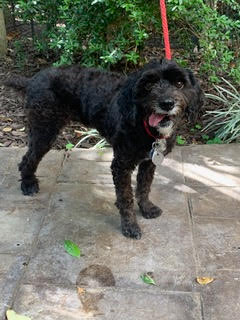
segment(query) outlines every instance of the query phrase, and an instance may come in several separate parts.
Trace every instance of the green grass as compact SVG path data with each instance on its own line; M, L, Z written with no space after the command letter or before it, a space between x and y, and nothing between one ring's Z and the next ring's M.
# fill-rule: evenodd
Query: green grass
M68 143L65 148L69 150L74 148L81 147L82 143L92 138L94 138L98 141L89 149L97 150L95 149L100 149L104 148L108 146L108 144L106 140L100 136L99 132L95 129L91 129L87 131L82 131L78 132L82 135L82 138L74 145L70 143Z
M225 79L222 79L226 85L226 87L220 86L215 86L216 92L217 90L217 95L213 94L207 94L206 97L211 100L216 102L222 106L215 110L207 111L207 115L209 119L204 129L205 132L214 132L216 137L227 143L238 140L240 137L240 92L229 82Z

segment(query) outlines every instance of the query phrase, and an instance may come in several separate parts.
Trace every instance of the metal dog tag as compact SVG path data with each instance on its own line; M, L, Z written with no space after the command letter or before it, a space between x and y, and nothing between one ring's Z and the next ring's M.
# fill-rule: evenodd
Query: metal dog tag
M158 140L154 143L153 144L151 152L151 157L152 161L156 166L161 165L164 159L164 154L163 154L166 149L166 140L164 139L160 139L162 140Z
M156 149L155 149L152 156L152 161L156 166L161 165L164 159L164 156L162 152Z

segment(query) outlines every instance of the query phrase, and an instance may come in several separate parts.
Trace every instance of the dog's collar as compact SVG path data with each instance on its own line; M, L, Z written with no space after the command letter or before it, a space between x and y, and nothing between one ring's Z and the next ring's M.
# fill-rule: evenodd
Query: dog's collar
M144 127L144 128L146 132L148 135L156 140L162 139L166 139L167 138L162 135L158 136L154 136L151 132L147 122L146 120L143 121Z

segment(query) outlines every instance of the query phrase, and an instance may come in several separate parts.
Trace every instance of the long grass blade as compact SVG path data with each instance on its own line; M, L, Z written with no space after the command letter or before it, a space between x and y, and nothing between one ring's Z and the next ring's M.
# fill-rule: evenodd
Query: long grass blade
M211 110L206 112L206 116L211 117L212 118L208 119L206 125L202 131L211 132L215 131L215 136L227 143L231 142L240 137L240 92L230 83L225 79L222 80L227 84L228 88L225 88L221 86L215 86L218 95L210 94L205 95L210 99L223 104L223 107L216 110Z

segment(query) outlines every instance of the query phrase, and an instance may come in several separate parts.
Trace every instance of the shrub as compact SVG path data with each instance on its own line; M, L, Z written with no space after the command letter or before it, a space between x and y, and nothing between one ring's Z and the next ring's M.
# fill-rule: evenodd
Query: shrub
M141 63L141 51L147 39L154 31L161 35L161 24L158 0L43 0L8 0L16 3L17 15L26 21L32 21L45 26L42 36L35 39L35 45L42 53L47 52L49 48L55 53L57 64L66 64L79 61L83 64L89 66L101 66L106 68L119 62L136 64ZM201 60L200 67L201 72L208 75L211 81L218 82L220 76L229 76L236 82L240 80L239 34L240 28L240 5L238 0L167 0L167 7L171 39L177 39L177 43L185 49L187 60L197 44L201 49L199 55Z
M125 0L47 0L16 0L17 15L25 21L34 21L37 23L45 25L41 39L37 39L37 48L40 50L47 47L44 42L48 43L49 48L55 52L57 59L57 64L68 64L78 60L80 56L82 64L89 66L100 65L104 67L115 64L122 60L136 64L139 62L139 51L145 40L148 36L147 29L154 19L152 13L148 12L148 7L145 1L141 0L135 1Z
M221 108L211 111L207 111L207 115L211 115L205 128L205 131L211 132L215 132L215 136L223 141L227 143L237 140L239 140L240 136L240 93L234 86L230 84L227 80L223 79L223 80L227 86L227 88L220 86L215 86L218 94L219 95L207 94L208 98L219 103L220 102L222 106Z
M200 72L207 74L212 82L219 82L219 77L226 74L232 77L236 82L240 80L240 57L238 53L239 52L240 18L240 4L234 0L229 0L221 1L215 0L211 1L195 0L188 1L186 0L168 0L170 14L170 22L174 22L175 28L177 27L179 36L182 38L182 42L192 34L194 38L199 40L199 45L201 49L200 55L202 62L200 66ZM196 44L192 43L192 49ZM172 30L174 27L172 24Z

